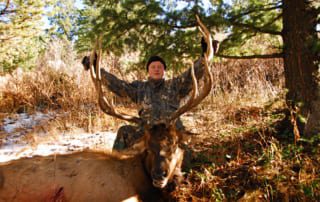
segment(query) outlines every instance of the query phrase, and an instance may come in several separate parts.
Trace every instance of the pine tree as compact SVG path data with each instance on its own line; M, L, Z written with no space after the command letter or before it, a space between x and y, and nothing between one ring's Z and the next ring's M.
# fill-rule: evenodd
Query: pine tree
M252 0L236 0L232 6L223 6L226 11L226 22L231 28L231 34L221 45L222 50L218 55L222 57L233 58L271 58L280 57L284 59L285 81L285 86L288 91L286 99L289 108L295 114L300 131L300 133L310 136L320 133L320 113L319 92L320 86L318 77L319 73L319 56L320 48L316 28L319 16L320 6L315 0L311 1L289 0L264 0L260 1ZM269 47L249 44L254 39L260 38L267 39L271 42ZM252 47L258 47L260 51L257 55ZM241 51L234 47L242 47ZM260 52L263 50L268 52Z
M79 13L75 5L76 1L74 0L55 0L51 10L48 14L48 19L51 25L50 34L66 40L71 41L74 39L77 27L76 23L77 21L78 15Z
M50 0L43 1L39 0L29 0L25 1L15 0L8 0L5 2L1 2L0 5L0 53L0 71L11 71L17 67L30 68L35 65L35 61L34 61L42 47L41 41L41 37L43 33L42 28L43 23L42 20L42 16L44 12L44 8L46 4L50 3Z

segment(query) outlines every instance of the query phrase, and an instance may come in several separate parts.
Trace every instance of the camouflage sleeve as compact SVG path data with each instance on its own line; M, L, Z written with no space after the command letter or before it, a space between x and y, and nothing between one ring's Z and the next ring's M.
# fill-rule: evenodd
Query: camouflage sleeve
M132 82L134 83L129 83L125 81L118 79L117 77L103 69L101 69L101 73L102 81L103 85L104 85L111 91L120 97L128 97L133 101L135 102L137 99L137 90L139 83L138 81Z
M190 68L175 79L176 81L175 80L178 89L180 99L181 99L188 95L192 88L192 83L191 68ZM198 80L202 78L204 74L204 67L202 63L202 58L199 58L198 60L194 62L194 65L195 75L197 79Z

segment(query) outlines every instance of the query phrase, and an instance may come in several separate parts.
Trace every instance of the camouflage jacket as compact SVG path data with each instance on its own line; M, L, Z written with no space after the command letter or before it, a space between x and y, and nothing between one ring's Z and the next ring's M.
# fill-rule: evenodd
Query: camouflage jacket
M191 68L177 77L172 79L167 80L163 79L159 80L154 80L149 78L147 81L134 81L130 83L119 79L113 75L103 69L101 70L102 78L102 83L111 91L117 95L121 97L129 97L134 103L138 104L139 108L139 115L142 119L151 123L162 118L168 117L172 112L178 109L181 100L188 95L192 88ZM195 74L198 80L203 77L204 69L202 63L202 59L201 58L194 63Z

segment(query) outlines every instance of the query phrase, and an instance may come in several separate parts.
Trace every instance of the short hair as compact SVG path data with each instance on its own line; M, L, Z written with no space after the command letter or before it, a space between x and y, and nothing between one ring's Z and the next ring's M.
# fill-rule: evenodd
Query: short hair
M157 61L161 62L164 66L165 71L166 69L166 64L164 60L159 56L155 55L156 56L151 56L148 61L146 66L147 72L149 68L149 65L153 62Z

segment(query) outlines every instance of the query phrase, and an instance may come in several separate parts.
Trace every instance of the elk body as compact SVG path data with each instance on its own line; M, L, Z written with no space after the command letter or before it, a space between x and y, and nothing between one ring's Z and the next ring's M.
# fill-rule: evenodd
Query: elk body
M124 114L117 112L111 102L106 99L102 90L101 81L100 63L101 51L101 40L97 40L96 46L90 57L90 73L98 95L98 99L100 107L106 114L128 121L138 123L144 122L144 135L128 150L124 152L134 157L124 160L123 157L115 159L105 154L88 153L86 152L62 156L58 156L55 161L52 157L38 157L31 159L23 159L1 167L2 179L0 175L0 199L7 201L19 199L19 201L36 201L36 199L42 200L42 197L53 197L55 201L60 195L69 201L121 201L136 195L143 199L148 198L148 193L152 193L155 189L160 190L164 189L169 184L174 182L177 177L181 176L181 166L183 158L183 151L180 147L182 136L181 132L177 131L175 122L181 115L197 105L209 94L212 84L212 76L209 68L208 61L213 57L212 40L208 30L197 17L200 30L203 35L208 47L207 51L204 55L203 63L204 67L204 77L203 88L198 89L198 82L195 77L193 66L191 69L193 88L189 99L185 104L175 111L170 116L151 124L141 118ZM97 61L94 63L94 57L97 51ZM19 182L20 178L22 183Z
M145 135L132 148L120 153L104 153L86 151L63 155L41 156L16 160L6 163L0 164L0 201L17 201L21 202L38 201L101 201L116 202L128 200L133 201L162 201L162 195L160 190L172 182L173 177L181 175L180 170L183 157L183 151L179 146L180 134L173 128L168 128L161 124L158 124L147 130Z
M11 201L27 202L34 201L72 201L76 202L85 201L93 201L98 202L102 201L115 202L128 200L135 201L141 200L146 201L156 201L159 196L156 189L152 185L149 177L144 170L142 162L144 158L143 154L137 155L124 159L122 159L118 156L108 154L92 152L80 152L72 154L54 156L26 158L13 161L5 165L1 165L0 172L0 201L10 202Z
M103 153L86 151L63 155L41 156L16 160L6 163L0 164L0 201L17 201L21 202L38 201L93 201L97 202L101 201L116 202L128 200L135 201L161 201L162 195L159 190L171 183L173 176L177 176L181 175L180 170L183 157L183 151L179 146L180 134L173 128L168 128L161 124L158 124L147 130L145 135L132 148L120 153Z

